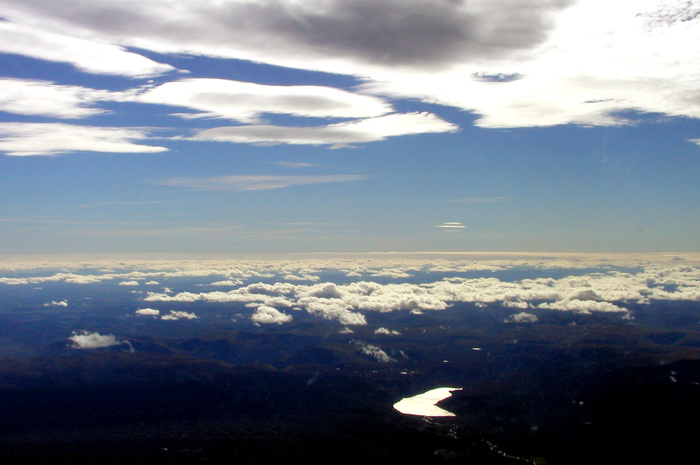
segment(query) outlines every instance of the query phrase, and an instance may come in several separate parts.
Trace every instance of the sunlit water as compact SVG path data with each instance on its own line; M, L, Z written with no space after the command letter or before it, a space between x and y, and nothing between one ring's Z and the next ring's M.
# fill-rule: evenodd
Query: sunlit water
M416 415L435 417L442 417L455 416L454 414L435 405L440 401L449 397L452 391L462 390L460 388L446 387L437 388L409 398L405 398L394 404L394 408L403 414Z

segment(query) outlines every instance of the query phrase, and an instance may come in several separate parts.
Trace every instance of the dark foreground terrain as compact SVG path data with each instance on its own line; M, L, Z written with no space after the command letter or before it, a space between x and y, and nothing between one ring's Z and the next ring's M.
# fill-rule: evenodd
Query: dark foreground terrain
M221 331L179 339L131 338L131 345L89 350L72 350L64 344L49 345L40 356L28 358L6 357L0 363L0 463L90 464L215 463L267 464L282 463L440 463L497 464L686 463L680 458L693 453L700 408L700 339L696 330L669 329L646 324L620 325L602 319L585 325L543 324L492 331L486 326L454 326L449 330L431 334L429 326L422 337L395 336L383 345L394 360L387 364L366 355L354 338L301 326L276 332ZM464 387L440 404L457 416L431 419L400 414L391 406L403 397L441 386Z

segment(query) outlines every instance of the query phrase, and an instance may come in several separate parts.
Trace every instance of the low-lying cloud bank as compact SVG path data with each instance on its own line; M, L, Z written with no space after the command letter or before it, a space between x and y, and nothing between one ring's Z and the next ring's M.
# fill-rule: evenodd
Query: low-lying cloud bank
M605 270L560 278L541 278L507 281L494 277L481 277L475 278L455 277L422 283L380 283L372 281L361 281L342 284L323 282L312 284L297 284L288 282L254 283L224 292L218 291L196 293L184 292L173 294L149 292L143 300L151 302L244 302L272 308L292 308L347 325L366 325L366 313L403 311L419 314L431 311L442 311L458 303L472 303L479 306L496 305L520 310L539 309L564 311L582 314L599 313L618 313L622 315L629 313L627 305L647 304L654 300L677 300L700 301L700 272L696 267L686 266L656 268L652 267L635 273Z
M281 324L291 322L295 311L335 322L346 327L367 325L367 317L373 313L406 312L417 315L434 311L443 311L460 304L470 304L481 308L496 306L514 310L506 323L535 323L537 310L570 312L578 314L608 313L630 318L632 306L645 305L655 301L700 301L700 261L695 257L666 256L662 257L628 256L624 257L574 256L537 257L525 255L517 258L457 259L392 259L358 258L290 260L255 260L125 261L105 263L46 263L35 267L10 262L0 265L0 285L29 285L52 282L73 285L86 285L111 282L116 286L132 285L157 279L161 289L147 291L142 299L144 303L159 302L193 303L197 302L238 303L254 310L250 320L256 324ZM136 314L158 317L164 320L195 319L194 313L177 310L165 315L144 305ZM169 278L178 279L179 292L174 292L167 286ZM192 284L183 286L181 278L192 278ZM60 269L60 272L39 272L45 268ZM25 270L36 269L35 277ZM330 275L342 277L328 280Z

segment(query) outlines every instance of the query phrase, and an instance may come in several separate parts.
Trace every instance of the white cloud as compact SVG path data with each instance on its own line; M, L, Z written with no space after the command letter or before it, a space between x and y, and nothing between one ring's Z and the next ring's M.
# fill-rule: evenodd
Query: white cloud
M592 312L615 312L624 313L629 311L609 302L603 302L587 300L569 299L561 300L549 303L548 302L538 305L538 308L570 311L577 313L588 314Z
M380 141L389 137L418 134L453 132L459 128L455 125L445 121L430 113L409 113L407 114L394 114L315 127L300 127L261 125L252 125L221 127L202 130L193 139L198 140L241 143L266 144L325 145L329 145L335 148L347 147L353 144Z
M26 278L14 278L0 277L0 283L8 285L22 285L30 283L30 280Z
M174 3L164 0L153 0L146 5L135 0L107 0L60 2L51 3L44 0L25 0L20 4L4 1L6 18L19 21L32 19L43 26L66 32L77 29L148 49L170 52L188 52L280 63L292 67L308 67L352 74L359 68L382 69L392 66L413 71L427 68L442 69L456 61L513 57L514 53L531 49L544 41L552 24L552 15L572 2L559 0L511 0L506 7L500 2L485 1L459 2L436 0L355 0L261 1L233 0L223 3L213 0ZM104 21L104 11L110 11L110 21Z
M323 299L315 297L302 297L297 301L299 305L312 315L319 316L325 319L338 321L341 325L348 326L363 326L367 324L365 316L358 312L352 311L351 307L344 303L339 299Z
M344 293L339 286L334 283L325 282L317 285L315 285L300 289L299 295L315 297L325 299L342 299Z
M168 314L161 317L161 320L172 320L189 319L189 320L198 318L196 314L190 312L180 311L171 310Z
M299 175L280 176L268 175L231 175L233 176L167 178L153 182L160 185L203 191L215 191L220 190L239 191L262 190L277 189L298 186L329 183L359 181L367 179L367 175L311 175L307 176Z
M68 305L68 301L66 300L59 301L53 300L49 303L44 303L43 306L46 307L67 307Z
M284 114L303 117L362 118L379 116L391 112L391 106L378 97L362 95L328 87L314 86L275 86L220 79L188 79L163 84L148 90L135 98L142 102L181 106L196 110L201 113L179 114L184 117L206 117L225 118L247 123L257 122L261 114L266 113Z
M171 66L153 61L141 55L127 51L118 46L98 40L94 41L50 32L45 29L6 21L0 21L0 52L23 55L38 59L71 64L81 70L90 73L120 75L132 77L142 77L162 74L175 70Z
M180 302L190 302L201 301L227 303L229 302L252 303L263 304L269 306L282 307L290 307L295 305L283 295L293 292L293 285L284 283L277 283L273 285L262 283L257 283L237 289L231 290L227 292L217 291L201 293L181 292L174 295L170 295L165 293L157 293L149 292L144 299L145 301Z
M288 274L281 277L286 281L320 281L320 277L315 275L305 274L300 275L300 276L292 274Z
M507 299L502 302L503 306L507 308L514 308L525 309L529 308L529 304L527 302L519 300L511 300Z
M283 324L292 321L293 317L282 312L272 307L261 305L255 311L251 317L252 321L259 324Z
M536 315L530 313L524 312L519 312L521 313L513 314L509 315L504 321L506 323L534 323L540 320Z
M223 280L210 283L211 286L232 286L230 287L236 286L240 286L244 282L240 280L233 280L229 279L227 280Z
M366 343L361 341L355 341L356 346L357 346L361 353L382 363L389 363L397 361L386 353L386 352L379 347L375 345Z
M53 155L68 152L82 151L120 153L150 153L166 151L163 147L141 145L132 142L148 138L147 131L133 128L98 127L50 123L4 123L0 128L0 151L12 156Z
M183 302L192 302L202 299L201 294L198 294L190 292L181 292L171 296L169 292L158 293L152 292L148 292L147 296L144 299L144 301L151 302L170 302L174 301Z
M117 284L120 286L139 286L140 284L139 282L134 280L129 280L131 281L123 281Z
M65 270L59 273L21 273L22 278L0 277L0 282L9 285L28 285L52 282L86 285L111 281L116 287L120 282L162 278L225 276L233 280L257 277L283 280L275 282L257 282L244 286L210 292L147 292L143 302L196 302L241 303L253 309L262 306L299 310L317 317L338 322L342 326L367 325L368 312L410 312L415 314L443 310L463 302L485 307L501 306L520 309L537 308L580 313L611 312L629 316L628 305L645 305L655 300L670 301L700 301L700 261L691 255L683 263L672 256L582 256L563 255L545 258L527 254L516 260L499 257L495 259L383 259L243 260L127 261L121 264L48 261L32 269ZM572 270L572 276L514 280L503 280L493 277L468 278L448 273L464 273L518 270L522 268L544 270ZM287 276L324 276L327 272L346 274L351 269L365 276L374 274L394 276L391 283L364 281L346 283L285 281ZM392 282L405 275L428 276L421 282ZM0 268L14 272L25 268L10 261L0 263ZM90 274L78 274L81 268L91 269ZM438 281L431 280L431 273L438 273ZM91 270L103 269L102 275ZM617 271L618 267L634 271ZM591 273L587 268L599 269Z
M525 127L563 124L606 125L626 124L619 111L657 112L669 115L700 117L700 103L696 100L698 47L687 46L700 40L696 3L685 0L503 0L450 1L444 0L304 0L244 0L187 2L120 0L0 0L3 10L4 50L49 59L62 59L95 72L146 74L166 71L165 67L118 47L126 45L167 53L186 53L248 60L298 68L361 76L366 82L361 91L449 105L478 114L479 127ZM211 137L239 142L346 144L373 140L364 129L350 137L347 128L281 128L274 126L246 126L216 131ZM197 91L185 102L203 112L215 112L226 105L202 108Z
M249 294L259 294L272 296L290 294L294 293L296 288L295 285L288 283L283 283L277 282L273 284L259 282L240 288L238 292Z
M106 280L113 279L114 276L109 274L100 276L92 275L80 275L72 273L64 273L62 272L47 276L38 276L23 278L0 278L0 283L12 285L30 284L34 284L46 282L62 282L74 284L91 284L100 282Z
M411 285L404 285L400 287L393 285L389 285L381 291L370 296L357 297L348 299L352 302L360 309L366 311L390 312L395 311L411 311L420 312L428 310L444 310L449 306L445 301L427 292L416 292L418 288L411 288Z
M585 125L619 125L629 123L620 114L623 110L679 116L700 117L700 105L691 97L697 85L695 65L700 57L699 49L686 45L700 40L699 16L687 21L661 25L651 31L644 19L644 12L653 11L661 1L621 1L611 4L602 0L582 0L556 16L555 25L544 42L516 61L467 61L456 63L453 72L437 74L429 71L408 76L387 72L386 78L367 83L365 90L384 95L414 97L421 96L425 101L438 102L475 112L481 116L476 122L477 126L494 128L547 126L571 123ZM496 77L504 71L519 78L510 80L483 79L483 75ZM681 7L687 2L663 2Z
M407 271L400 269L384 269L371 273L370 276L375 277L405 278L411 277L414 275Z
M0 79L0 111L23 115L37 115L67 119L87 117L106 112L101 109L92 107L95 103L109 98L109 92L96 90L78 86L58 85L51 82L44 81L13 79Z
M377 328L374 332L375 335L380 335L397 336L403 334L400 332L395 330L391 330L387 328L383 327L379 327L381 328Z
M448 230L455 230L464 229L467 227L458 222L446 222L441 224L434 227L439 228L440 228Z
M144 309L137 309L135 312L136 315L143 316L159 316L160 312L158 309L146 308L142 308Z
M96 332L90 333L84 331L76 332L69 338L73 343L73 347L79 349L92 349L103 348L120 345L129 341L118 341L114 335L102 335Z
M409 284L392 284L382 285L370 282L360 282L346 285L337 285L333 283L322 283L310 286L298 286L297 293L299 297L298 303L307 309L329 308L337 311L341 308L347 311L354 310L384 312L399 311L443 310L449 306L445 301L427 292L420 286Z

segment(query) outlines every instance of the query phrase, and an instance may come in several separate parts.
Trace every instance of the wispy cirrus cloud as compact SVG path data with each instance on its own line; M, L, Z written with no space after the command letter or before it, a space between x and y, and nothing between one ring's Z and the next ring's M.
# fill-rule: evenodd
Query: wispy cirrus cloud
M468 197L449 200L449 202L455 203L472 204L495 203L499 203L506 202L510 200L508 197L499 196L497 197Z
M60 85L47 81L16 79L0 79L0 111L23 115L36 115L66 119L83 118L107 112L102 109L92 106L97 102L111 98L109 92L71 85Z
M98 202L79 204L78 206L81 208L93 207L114 206L129 206L152 205L165 204L180 203L184 203L201 202L204 200L196 199L188 199L186 200L162 200L140 201L125 201L103 202Z
M322 165L317 164L313 163L303 162L296 162L279 161L275 162L270 162L276 165L281 167L294 169L313 168L321 167Z
M444 120L433 114L424 113L393 114L315 127L297 127L266 125L252 125L221 127L207 129L199 132L193 139L198 140L240 143L263 144L324 145L329 145L333 148L349 147L354 144L380 141L390 137L418 134L453 132L458 130L457 126Z
M141 55L130 52L119 46L104 41L84 39L67 34L57 33L25 24L0 20L0 52L29 56L38 59L71 64L82 71L89 73L119 75L134 77L152 76L174 71L173 66L153 61Z
M154 184L159 185L201 191L248 191L278 189L299 186L344 182L360 181L369 179L368 175L341 174L343 175L241 175L206 177L184 177L166 178L153 181Z
M150 138L149 131L145 129L131 128L85 126L56 123L5 123L0 128L0 152L13 156L54 155L69 152L81 151L119 153L153 153L167 151L164 147L143 145L134 142Z
M168 83L125 97L139 102L180 106L197 110L193 113L177 113L176 116L187 118L224 118L248 124L237 126L216 127L199 131L192 139L198 141L209 141L258 144L329 145L335 148L346 147L356 143L380 141L390 137L418 134L452 132L457 130L457 126L429 113L392 113L394 108L382 98L321 86L276 86L220 79L188 79ZM282 114L300 117L331 118L353 118L348 121L320 126L281 126L258 123L262 114Z
M263 113L283 114L304 117L358 118L375 117L388 113L393 110L387 102L379 97L359 94L329 87L317 86L279 86L220 79L188 79L162 84L134 97L136 101L186 107L198 111L195 113L177 114L182 117L195 118L208 117L229 119L249 123L256 122Z
M451 132L457 130L457 126L429 113L388 114L394 109L382 98L321 86L275 86L220 79L192 79L170 82L154 87L113 92L71 85L59 85L49 81L14 79L0 79L0 110L16 114L70 119L85 118L108 112L97 105L109 102L127 102L189 108L196 111L189 113L172 113L183 118L221 118L247 123L241 126L219 127L201 130L189 140L260 144L330 145L334 147L346 147L356 143L379 141L391 137L415 134ZM353 118L347 121L320 126L280 126L257 124L262 114L281 114L299 117L330 118ZM47 152L67 152L80 150L84 147L97 147L97 151L103 151L94 141L94 131L64 125L61 129L64 136L71 127L73 136L71 144L56 149L50 148ZM132 134L144 130L137 128L122 128ZM56 131L58 126L45 126L47 130ZM37 154L44 154L42 150L36 150Z

